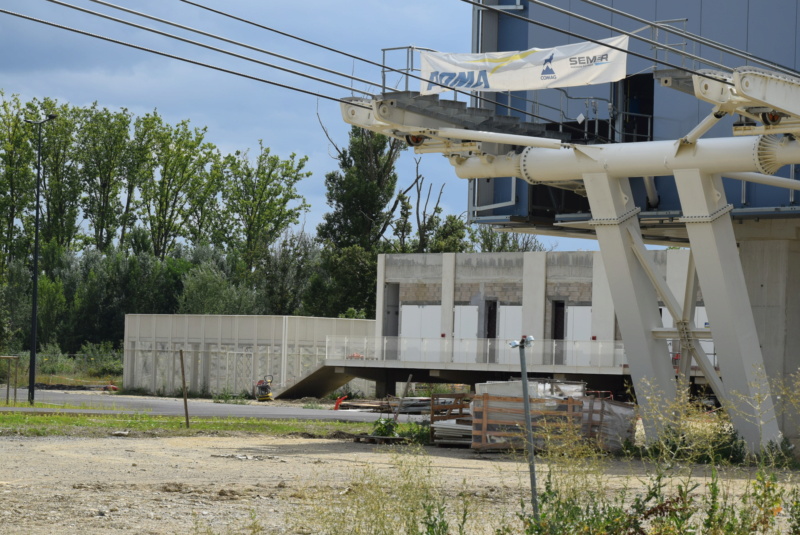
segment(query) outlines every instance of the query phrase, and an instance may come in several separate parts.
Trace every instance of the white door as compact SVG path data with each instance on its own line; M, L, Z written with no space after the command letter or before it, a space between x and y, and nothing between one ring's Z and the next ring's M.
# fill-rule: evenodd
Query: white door
M471 305L454 306L453 360L455 362L468 363L477 362L478 346L482 341L478 339L478 335L479 307Z

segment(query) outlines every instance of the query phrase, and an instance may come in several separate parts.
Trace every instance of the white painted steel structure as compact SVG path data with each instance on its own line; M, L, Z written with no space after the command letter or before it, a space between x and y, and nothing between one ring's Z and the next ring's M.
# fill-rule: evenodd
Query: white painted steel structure
M650 437L658 433L656 414L662 402L675 399L678 387L665 339L678 338L704 372L719 399L726 405L738 431L754 451L781 439L750 302L722 181L722 175L800 190L799 182L770 176L786 164L800 164L800 80L780 74L745 67L730 73L705 73L715 78L693 76L695 96L714 105L708 117L684 137L673 141L588 145L566 144L549 139L467 130L396 106L391 98L353 99L341 105L343 118L349 123L409 141L418 153L440 152L447 156L460 178L519 177L533 184L543 183L579 192L588 198L592 216L590 224L597 236L639 401ZM683 212L681 219L693 251L686 274L686 294L676 297L648 259L629 181L630 177L674 175ZM734 127L734 138L700 139L714 123L727 114L737 114L762 124ZM712 330L692 327L697 288L701 288ZM720 359L721 382L698 340L712 336ZM656 301L664 302L674 327L665 329Z

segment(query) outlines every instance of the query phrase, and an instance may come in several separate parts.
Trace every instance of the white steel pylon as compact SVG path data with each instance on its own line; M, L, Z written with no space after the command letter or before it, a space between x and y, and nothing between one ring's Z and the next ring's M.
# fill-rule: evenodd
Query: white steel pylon
M657 417L660 409L671 404L676 399L676 384L666 340L652 336L652 332L662 326L656 293L643 266L639 263L633 245L635 238L642 239L637 216L639 210L634 205L628 177L614 178L605 173L583 174L583 179L591 207L594 226L609 283L615 310L625 345L625 349L638 403L642 410L646 438L652 441L658 436L665 419Z
M474 130L464 126L454 114L425 113L424 106L401 107L396 99L379 97L373 100L350 98L341 105L344 121L406 141L419 153L443 153L461 178L519 177L530 183L568 189L587 196L592 211L592 224L599 242L637 394L645 412L646 428L656 433L659 425L647 416L656 413L651 401L641 397L648 390L674 400L677 386L666 339L679 339L684 357L681 362L681 375L685 377L694 358L719 398L728 409L738 431L754 452L781 438L736 243L721 176L800 191L800 181L771 176L784 165L800 163L800 80L743 67L731 75L719 74L716 80L703 76L694 76L695 96L714 105L711 114L681 140L591 145L567 144L554 139ZM629 178L671 175L675 178L692 253L682 305L673 295L652 264L645 249L629 183ZM734 138L700 139L715 124L727 114L738 114L751 120L747 126L734 126ZM698 282L702 291L712 330L692 327ZM700 339L713 337L719 358L721 378L698 344ZM663 328L657 304L659 298L673 318L674 328Z

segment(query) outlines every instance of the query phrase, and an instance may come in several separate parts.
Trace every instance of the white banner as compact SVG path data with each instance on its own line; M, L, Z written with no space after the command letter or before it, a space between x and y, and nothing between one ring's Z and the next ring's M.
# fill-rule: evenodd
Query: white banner
M532 49L520 52L502 52L478 54L460 54L421 52L421 94L433 94L455 89L467 91L511 91L580 86L618 81L626 76L627 53L602 45L589 42L585 42L548 49ZM628 36L620 36L599 41L604 44L627 50Z

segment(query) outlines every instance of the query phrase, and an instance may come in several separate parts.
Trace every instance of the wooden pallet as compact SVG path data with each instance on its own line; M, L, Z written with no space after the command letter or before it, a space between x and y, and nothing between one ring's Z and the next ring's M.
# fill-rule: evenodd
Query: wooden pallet
M525 425L525 417L522 398L493 396L485 394L473 398L473 427L472 448L480 450L499 449L516 449L525 447L524 433ZM582 400L546 398L548 399L531 399L531 409L532 425L535 439L538 430L546 428L549 433L558 433L559 429L563 429L566 436L574 436L580 433L583 404Z
M455 394L434 394L430 399L430 442L434 444L438 444L435 422L464 418L469 416L469 408L468 395L463 393Z

